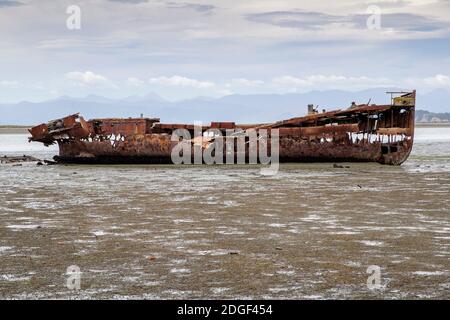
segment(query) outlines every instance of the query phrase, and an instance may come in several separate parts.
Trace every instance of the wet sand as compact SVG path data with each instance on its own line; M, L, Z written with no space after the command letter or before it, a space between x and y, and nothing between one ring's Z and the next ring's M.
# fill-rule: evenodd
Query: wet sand
M255 298L295 299L299 298L378 299L431 298L450 299L450 170L449 141L423 141L419 139L409 160L401 168L374 164L346 164L351 168L333 168L333 164L283 164L278 175L271 177L260 176L259 167L243 166L37 166L25 162L22 167L0 165L0 298L107 298L170 299L219 298L232 299ZM73 291L66 288L66 268L75 264L81 268L81 290ZM373 290L367 288L367 269L371 264L381 267L381 287ZM41 158L52 155L46 151L34 154Z

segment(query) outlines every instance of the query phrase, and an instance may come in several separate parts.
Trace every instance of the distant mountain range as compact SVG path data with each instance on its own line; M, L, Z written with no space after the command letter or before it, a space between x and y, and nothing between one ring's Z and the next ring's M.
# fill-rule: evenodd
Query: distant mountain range
M201 121L205 123L212 121L233 121L241 123L269 122L306 114L308 104L318 105L320 110L324 109L331 110L348 108L354 100L358 104L367 102L381 104L390 104L390 96L384 92L395 90L395 88L378 88L354 92L350 92L338 90L320 91L313 91L305 93L277 94L230 95L219 98L210 98L200 97L192 99L174 102L166 101L154 93L150 93L145 96L133 96L122 99L113 99L92 95L81 98L75 98L63 96L56 99L38 103L24 102L13 104L0 104L0 125L34 125L71 114L79 112L87 119L107 117L138 117L143 113L145 117L159 117L164 122L188 122ZM426 94L419 94L417 100L417 108L436 113L450 112L450 90L436 90Z
M416 122L419 123L450 123L450 113L433 113L428 111L422 110L416 110Z

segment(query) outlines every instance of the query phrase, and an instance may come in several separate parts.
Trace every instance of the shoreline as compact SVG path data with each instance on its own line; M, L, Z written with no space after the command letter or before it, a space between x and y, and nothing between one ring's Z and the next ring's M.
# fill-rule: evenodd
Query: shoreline
M415 126L418 127L431 127L429 128L438 127L450 127L450 122L446 123L417 123L416 121Z
M25 126L22 126L6 125L5 126L1 125L0 128L0 134L29 134L28 129L32 127Z

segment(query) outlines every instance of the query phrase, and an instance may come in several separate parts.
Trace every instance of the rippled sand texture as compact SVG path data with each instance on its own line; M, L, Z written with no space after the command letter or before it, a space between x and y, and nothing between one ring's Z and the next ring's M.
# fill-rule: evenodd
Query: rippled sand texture
M272 177L261 177L258 167L213 166L41 166L24 163L22 167L0 166L0 298L290 298L450 298L450 142L423 142L419 140L409 161L399 168L374 164L348 164L350 168L333 168L333 164L284 164L279 174ZM80 292L66 289L66 268L71 265L78 265L82 272ZM367 288L367 268L370 264L381 267L381 288L373 290Z

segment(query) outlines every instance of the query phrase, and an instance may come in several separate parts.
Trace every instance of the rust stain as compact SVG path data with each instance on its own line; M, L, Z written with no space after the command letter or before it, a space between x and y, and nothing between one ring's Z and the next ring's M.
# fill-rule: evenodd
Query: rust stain
M393 165L399 165L407 159L412 149L414 133L414 118L416 91L411 92L391 93L391 104L385 105L352 104L350 108L319 113L310 105L310 114L268 124L240 125L233 122L214 122L201 128L202 132L211 129L218 130L224 135L229 129L242 129L244 134L252 130L258 133L263 129L269 132L269 141L271 130L278 129L280 136L280 161L287 162L325 161L329 162L346 161L369 161ZM40 142L46 145L59 144L59 155L54 158L59 162L88 163L171 163L171 152L176 142L171 141L171 135L175 129L186 129L194 136L194 124L161 124L159 118L135 118L121 119L117 118L84 120L78 113L30 128L30 141ZM201 145L203 149L208 148L216 137L197 137L191 140L192 146ZM224 140L237 137L223 137ZM248 156L248 145L245 150ZM237 154L237 149L231 151ZM225 150L224 155L231 150Z

